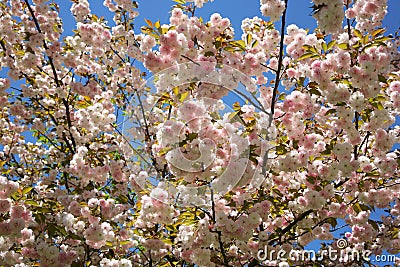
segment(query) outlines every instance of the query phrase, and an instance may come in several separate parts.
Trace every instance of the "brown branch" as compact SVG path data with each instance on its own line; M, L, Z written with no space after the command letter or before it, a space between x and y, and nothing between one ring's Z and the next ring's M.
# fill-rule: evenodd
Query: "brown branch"
M236 89L233 90L233 91L238 94L244 98L256 108L268 115L270 115L270 113L263 108L262 103L260 103L260 101L256 98L254 99L258 102L259 106L255 103L253 102L251 98L247 96L243 93Z
M358 127L359 121L359 115L357 111L355 111L355 127L358 133L359 129L359 125ZM357 160L358 156L358 145L355 145L354 148L354 159Z
M269 126L271 126L275 110L275 108L276 98L280 81L280 77L283 63L284 43L284 35L286 19L286 15L288 0L285 0L285 8L282 15L281 28L280 45L279 49L278 68L277 67L275 82L273 91L273 95L271 101L271 110L269 122Z
M268 130L270 128L272 124L275 111L276 97L277 97L278 89L281 77L281 72L283 63L284 35L286 19L286 14L288 2L288 0L285 0L285 8L282 15L281 25L281 29L280 44L279 51L278 68L276 72L275 82L271 102L271 110L269 114ZM267 165L268 154L269 150L267 150L264 155L263 158L262 174L265 176L267 170L266 163ZM267 140L269 140L268 135L267 136Z
M69 133L71 140L73 148L74 149L70 148L73 153L75 153L76 149L76 144L73 136L70 130L72 126L72 122L71 121L69 104L67 100L63 99L62 101L66 109L66 116L67 122L69 129ZM51 56L47 55L53 74L53 78L56 84L56 86L60 88L61 86L60 82L53 60ZM39 33L42 33L39 23L30 4L29 4L28 0L24 0L25 3L30 13L35 24L36 28ZM45 40L43 40L43 46L47 51L49 48ZM69 143L65 139L64 137L64 141L68 144L66 145L70 147Z
M271 245L273 245L275 241L276 241L282 237L282 236L288 232L294 227L295 227L297 223L298 223L304 219L310 214L314 211L311 209L309 210L308 210L299 215L297 218L284 228L281 232L282 234L278 237L271 239L268 244Z
M222 234L220 230L216 230L218 241L221 253L223 258L224 266L226 267L230 267L228 259L225 252L224 247L222 240ZM213 190L214 189L210 188L211 193L212 211L212 220L215 227L216 222L215 205Z
M197 62L196 62L192 59L184 55L182 55L180 56L188 60L197 65L201 65Z

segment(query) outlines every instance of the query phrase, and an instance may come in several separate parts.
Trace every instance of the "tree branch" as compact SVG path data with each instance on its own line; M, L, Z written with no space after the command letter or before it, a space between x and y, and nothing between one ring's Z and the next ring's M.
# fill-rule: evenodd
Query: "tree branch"
M273 95L271 101L271 111L269 121L269 126L271 126L273 119L275 108L276 98L280 81L280 77L283 63L284 43L284 35L286 19L286 15L288 0L285 0L285 8L282 15L281 26L280 46L279 49L278 68L277 68L274 87L273 91Z
M70 130L72 126L72 124L70 116L70 110L68 101L66 99L62 99L62 101L66 109L66 116L68 127L69 133L71 140L73 148L73 150L71 146L71 150L74 154L76 150L76 144L73 136ZM55 82L57 87L61 88L61 86L53 60L51 56L47 55L53 74L53 78ZM30 13L35 24L36 28L39 33L42 33L40 26L32 8L28 1L29 0L24 0L25 3ZM50 48L47 45L46 40L43 40L43 45L46 51ZM66 139L65 141L70 148L69 144Z
M268 244L271 245L273 245L275 241L276 241L282 237L282 236L288 232L301 221L307 217L307 216L313 212L313 210L311 209L306 211L301 214L294 220L282 230L282 234L280 236L270 240Z
M216 230L218 241L221 253L223 258L224 266L226 267L230 267L228 259L225 252L224 246L222 240L222 234L220 230ZM215 227L216 221L215 204L213 190L214 189L210 188L211 193L212 209L212 220Z

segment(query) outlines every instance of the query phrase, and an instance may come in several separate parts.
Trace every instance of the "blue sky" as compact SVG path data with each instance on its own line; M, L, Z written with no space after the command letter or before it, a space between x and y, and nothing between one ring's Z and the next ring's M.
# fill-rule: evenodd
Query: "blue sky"
M261 16L259 9L260 5L258 0L215 0L214 2L205 4L203 8L196 10L196 15L208 19L212 13L219 13L224 17L229 17L237 34L241 34L240 26L243 19L248 17ZM139 16L136 21L137 29L138 33L140 30L140 26L145 25L144 18L154 21L160 19L160 23L169 23L169 12L173 4L176 4L171 0L147 0L139 1ZM313 17L310 16L312 4L310 0L289 0L287 15L287 24L297 24L299 27L312 29L316 27L316 23ZM388 14L384 21L384 25L388 27L388 32L393 33L400 27L400 16L398 16L400 8L400 0L388 0ZM64 19L66 31L70 32L74 23L69 11L72 2L63 0L55 0L60 6L62 14L61 15ZM102 5L103 0L89 0L92 12L97 15L103 16L111 20L110 12Z

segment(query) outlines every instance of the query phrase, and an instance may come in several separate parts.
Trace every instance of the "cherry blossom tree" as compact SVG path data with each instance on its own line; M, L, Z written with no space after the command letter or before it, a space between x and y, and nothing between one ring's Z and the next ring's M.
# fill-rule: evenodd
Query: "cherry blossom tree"
M140 1L105 0L104 4L114 15L112 23L92 13L88 0L72 0L71 11L77 23L72 36L62 36L64 26L57 3L41 0L12 0L0 2L0 65L5 77L0 78L0 266L230 266L359 266L376 264L365 258L323 258L298 260L291 257L260 259L260 250L299 250L316 240L321 242L321 250L329 246L344 250L368 250L374 255L399 253L400 249L400 203L399 152L392 147L399 141L400 129L395 123L400 107L399 37L394 33L386 33L382 21L387 12L387 0L313 0L312 13L319 27L310 31L286 23L286 11L292 0L260 0L260 16L243 20L241 30L232 28L230 20L214 13L210 18L196 17L196 9L211 4L206 0L172 2L169 24L146 20L146 26L137 28L135 19L140 11ZM340 236L347 246L336 243Z

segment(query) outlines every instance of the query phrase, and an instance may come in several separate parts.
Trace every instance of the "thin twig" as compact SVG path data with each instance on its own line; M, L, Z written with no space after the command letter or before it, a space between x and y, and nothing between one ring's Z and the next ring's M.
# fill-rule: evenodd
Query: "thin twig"
M262 103L260 103L260 101L256 98L254 99L258 102L259 106L253 102L250 98L243 93L236 89L233 90L233 91L243 97L256 108L268 115L269 115L271 114L262 107Z
M220 230L216 230L218 241L220 249L223 258L224 266L226 267L230 267L229 262L225 252L224 246L222 240L222 234ZM212 220L215 227L216 222L216 218L215 205L213 189L211 187L210 189L211 193L212 209Z
M63 138L67 145L71 150L74 154L76 150L76 144L73 136L70 130L71 130L72 124L70 114L70 110L68 101L66 99L62 99L62 101L66 109L66 116L67 122L69 129L69 133L71 140L73 148L70 145L68 141L64 135ZM53 74L56 85L59 89L61 86L53 60L51 56L47 55ZM28 0L24 0L25 3L32 17L35 24L36 28L39 33L42 33L42 31L35 15L30 4L29 4ZM46 51L50 48L47 45L46 40L43 40L43 45Z
M288 232L294 227L301 221L307 217L307 216L313 212L313 210L311 209L306 211L301 214L294 220L281 231L282 234L279 236L270 240L268 244L271 245L273 245L275 241L276 241L282 237L282 236Z
M142 156L140 152L135 149L130 143L128 139L121 133L117 127L112 124L110 124L123 138L129 145L134 152L147 164L150 165L150 163Z
M268 129L270 128L272 124L275 111L276 98L281 77L280 78L283 63L284 35L286 19L286 14L288 2L288 0L285 0L285 8L282 15L281 26L280 46L279 51L278 68L276 72L275 82L271 102L271 110L269 116ZM266 164L267 164L269 149L264 153L263 159L262 174L265 175L267 170ZM267 138L269 141L269 138L267 134Z
M280 45L279 49L278 68L277 67L275 82L273 91L273 95L271 101L271 110L269 122L269 126L271 126L273 119L275 108L276 98L280 81L280 77L283 63L284 36L286 19L286 15L288 0L285 0L285 8L282 15L281 28Z

